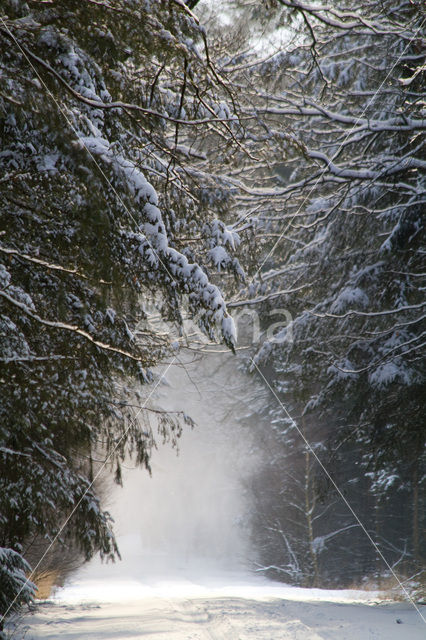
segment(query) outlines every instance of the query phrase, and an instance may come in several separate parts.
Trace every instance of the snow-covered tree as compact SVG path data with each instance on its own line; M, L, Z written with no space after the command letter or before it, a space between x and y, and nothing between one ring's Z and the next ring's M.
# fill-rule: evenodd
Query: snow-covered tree
M36 588L34 584L27 579L27 575L31 568L29 564L25 561L19 553L11 549L0 547L0 582L1 586L0 597L0 638L4 639L3 628L3 616L10 611L15 611L21 604L31 602L34 596Z
M37 563L36 549L45 548L59 535L59 544L76 545L87 559L96 551L109 558L117 553L109 514L102 510L93 482L97 456L109 461L120 481L120 461L129 453L147 467L155 436L148 423L135 418L135 392L139 393L139 406L145 406L137 386L155 379L150 369L177 345L150 322L147 305L153 303L164 320L181 326L183 302L205 332L234 349L235 331L220 290L212 281L213 272L221 270L242 278L242 271L234 252L239 242L237 226L228 227L217 217L226 210L230 196L229 182L211 172L212 159L220 154L219 140L230 151L243 153L237 105L228 84L219 74L210 57L205 32L184 2L57 0L48 3L5 0L0 12L0 139L0 376L2 388L0 411L0 544L6 550L1 557L0 592L4 587L12 550ZM158 413L160 433L176 437L179 419ZM24 588L16 599L26 599L32 589ZM25 564L13 560L13 566L19 572Z
M276 31L287 36L286 48L275 54L266 38L265 46L225 61L221 72L242 88L245 114L251 113L259 126L250 128L252 153L263 159L263 166L247 163L233 172L234 184L240 189L239 206L254 210L264 228L264 247L257 276L232 304L257 308L265 317L272 308L287 308L294 320L274 341L265 341L255 358L297 421L306 416L308 440L315 442L318 429L328 446L320 455L350 500L359 505L361 515L379 544L384 522L390 522L399 508L399 521L392 529L393 559L406 544L412 556L420 557L420 533L423 508L425 427L423 399L425 391L424 350L424 279L425 141L426 115L424 105L425 52L423 3L367 0L355 6L350 2L303 3L296 0L281 0L262 5L274 15ZM359 485L372 493L381 506L372 514L369 501L360 502L357 493Z

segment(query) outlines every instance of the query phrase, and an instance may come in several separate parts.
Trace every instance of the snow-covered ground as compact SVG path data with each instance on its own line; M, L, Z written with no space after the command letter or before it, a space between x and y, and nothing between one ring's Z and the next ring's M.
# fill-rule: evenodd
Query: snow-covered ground
M424 640L426 636L426 625L414 608L406 603L379 604L372 593L356 591L330 591L289 587L247 576L234 574L218 576L209 580L164 580L140 581L131 578L114 581L81 580L60 591L52 602L41 605L38 611L25 621L31 626L25 640L72 640L337 640ZM426 617L426 606L422 613Z

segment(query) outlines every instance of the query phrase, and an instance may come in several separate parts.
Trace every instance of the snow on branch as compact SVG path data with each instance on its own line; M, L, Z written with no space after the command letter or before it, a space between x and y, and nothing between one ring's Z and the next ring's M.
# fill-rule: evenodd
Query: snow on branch
M163 112L159 112L154 109L142 106L137 104L118 101L105 102L98 97L94 99L87 97L75 89L50 65L44 60L35 54L22 43L17 41L16 37L7 29L0 28L0 33L19 44L19 48L32 60L43 67L50 73L79 101L93 108L105 110L118 109L126 111L134 111L143 113L146 115L178 124L191 126L200 125L205 125L215 123L230 123L234 122L234 118L230 117L221 118L213 114L211 118L203 118L192 120L176 118Z
M206 309L207 320L210 325L219 324L224 339L227 345L234 349L236 342L236 330L232 319L227 312L225 302L218 288L210 283L205 273L198 264L189 262L183 254L169 246L166 230L158 204L158 197L156 191L136 165L122 155L114 151L108 141L102 137L99 131L90 122L91 136L80 136L79 144L88 150L91 155L100 159L112 168L114 174L124 182L131 194L136 205L140 206L143 220L139 226L139 232L131 234L135 240L140 240L140 255L147 255L156 269L163 267L173 282L178 283L197 297L202 308ZM125 207L134 222L137 222L133 214ZM146 251L146 242L150 250Z
M16 299L9 295L4 291L0 291L0 296L2 297L8 302L18 308L35 321L45 326L60 330L64 330L73 333L82 337L97 347L103 350L115 353L129 359L139 362L141 361L141 357L114 346L95 339L92 335L75 325L72 325L58 321L52 321L45 319L40 316L26 304Z

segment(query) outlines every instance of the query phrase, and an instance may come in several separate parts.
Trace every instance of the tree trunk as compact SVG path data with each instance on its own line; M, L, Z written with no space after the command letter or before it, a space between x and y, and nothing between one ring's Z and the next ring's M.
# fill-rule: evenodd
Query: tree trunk
M419 534L419 500L418 463L418 459L417 457L413 464L412 475L412 489L413 511L412 529L413 541L413 553L416 564L420 561Z

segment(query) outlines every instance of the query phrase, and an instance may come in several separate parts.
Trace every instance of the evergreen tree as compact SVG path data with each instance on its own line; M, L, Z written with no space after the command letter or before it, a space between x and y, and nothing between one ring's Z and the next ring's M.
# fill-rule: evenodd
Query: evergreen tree
M301 4L295 0L281 0L266 7L287 37L287 48L277 53L251 51L226 63L224 68L236 84L244 85L244 108L263 127L254 129L251 139L265 159L262 170L251 165L234 173L234 184L240 188L239 205L246 208L256 198L264 243L257 278L232 304L259 309L267 329L273 309L288 309L294 321L273 340L265 339L255 358L299 425L305 420L306 435L378 543L392 561L403 558L420 563L424 506L425 388L424 351L424 268L425 146L424 75L424 16L420 2L379 2L369 0L354 8L352 3ZM353 522L353 517L329 511L328 531L317 522L317 535L324 536ZM270 413L276 426L281 415L284 452L288 442L288 423L280 408ZM353 548L346 545L346 555L339 562L340 576L353 566ZM288 457L284 455L273 463L275 475ZM290 502L277 495L277 504L282 498L283 522ZM303 482L304 468L299 464L295 486ZM375 568L375 554L372 548L368 570ZM299 438L300 460L304 454L304 443ZM290 482L282 469L282 486Z
M210 60L205 33L182 2L59 0L50 3L7 0L1 6L0 35L2 89L0 95L0 377L2 388L0 411L0 586L3 616L14 603L32 598L31 582L17 588L28 559L36 564L51 541L80 550L87 559L98 551L107 558L118 554L109 514L101 508L93 479L96 456L108 460L120 482L120 461L129 454L147 467L155 436L148 422L142 425L131 406L136 400L144 408L140 385L155 380L152 367L176 348L176 343L151 323L147 305L154 304L165 321L181 326L184 301L210 338L220 338L233 350L236 336L221 293L211 279L216 267L242 277L238 261L232 254L239 241L237 232L219 221L230 197L228 183L212 174L203 146L205 137L223 139L229 148L241 149L238 119L228 89ZM158 414L160 434L174 439L179 433L181 418ZM188 127L198 142L189 147L184 144Z

